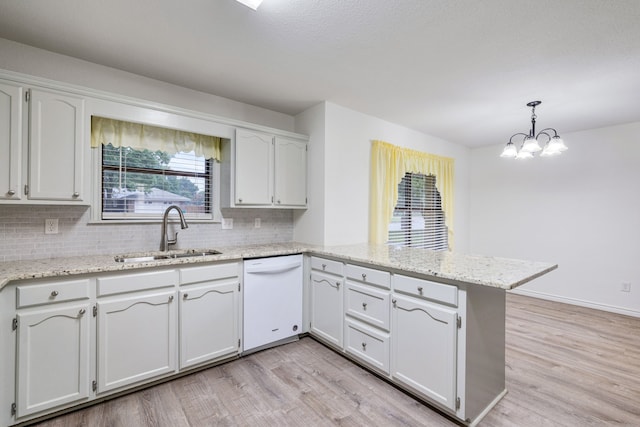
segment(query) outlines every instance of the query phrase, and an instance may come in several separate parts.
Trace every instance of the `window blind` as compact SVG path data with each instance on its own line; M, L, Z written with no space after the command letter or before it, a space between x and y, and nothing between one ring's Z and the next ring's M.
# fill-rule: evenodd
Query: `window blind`
M412 173L406 173L398 185L398 198L389 227L389 233L388 244L395 245L424 248L434 250L448 250L448 232L445 222L445 216L442 206L441 196L436 187L436 176Z

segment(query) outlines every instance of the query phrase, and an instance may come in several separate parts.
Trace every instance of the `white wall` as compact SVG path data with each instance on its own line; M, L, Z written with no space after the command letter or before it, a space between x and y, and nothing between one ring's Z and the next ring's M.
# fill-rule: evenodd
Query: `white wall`
M454 226L456 251L466 252L468 245L467 213L468 209L468 160L469 150L463 147L326 101L324 105L324 190L319 186L310 193L310 197L320 197L315 191L324 192L324 240L310 242L332 245L368 242L370 159L371 140L383 140L392 144L435 154L454 158L456 175L455 182L455 211ZM294 236L302 235L303 222L298 222L294 227ZM321 225L315 223L304 223L304 228ZM317 122L322 120L322 114L316 114ZM303 215L316 215L311 210Z
M0 38L0 69L22 73L66 83L109 92L215 115L289 131L294 131L294 120L292 116L178 86L104 66L47 51Z
M508 257L555 262L560 265L557 270L519 288L522 293L640 316L640 122L626 125L590 130L561 135L570 148L562 156L551 158L535 158L524 162L499 158L503 145L472 150L470 180L470 248L472 252ZM621 282L632 282L631 293L621 292Z

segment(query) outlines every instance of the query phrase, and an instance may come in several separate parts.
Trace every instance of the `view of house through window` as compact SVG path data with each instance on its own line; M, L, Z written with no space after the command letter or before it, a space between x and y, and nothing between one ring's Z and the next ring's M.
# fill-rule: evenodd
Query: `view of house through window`
M398 186L398 198L389 227L389 236L388 243L392 245L416 247L434 250L448 250L448 232L445 222L445 214L442 208L441 196L436 187L436 177L432 175L427 175L415 173L406 173Z
M102 146L102 219L141 218L156 218L162 215L168 206L174 204L179 206L188 218L211 218L212 206L211 170L213 166L213 160L198 156L193 152L188 153L180 152L173 154L162 151L152 151L148 149L134 149L130 147L118 147L108 144Z

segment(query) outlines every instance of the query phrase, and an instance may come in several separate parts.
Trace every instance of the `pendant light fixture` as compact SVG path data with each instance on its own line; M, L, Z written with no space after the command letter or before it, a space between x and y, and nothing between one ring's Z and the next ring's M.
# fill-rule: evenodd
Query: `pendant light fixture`
M534 153L541 152L540 155L545 157L558 155L568 149L554 128L546 128L537 133L535 128L536 118L535 109L542 101L532 101L526 104L532 108L531 123L531 128L528 134L522 133L517 133L511 136L502 153L501 157L520 159L526 159L534 157ZM523 137L519 151L513 140L517 137ZM540 144L541 138L545 143L543 149ZM549 131L553 131L553 136L550 135ZM543 140L546 136L546 141Z

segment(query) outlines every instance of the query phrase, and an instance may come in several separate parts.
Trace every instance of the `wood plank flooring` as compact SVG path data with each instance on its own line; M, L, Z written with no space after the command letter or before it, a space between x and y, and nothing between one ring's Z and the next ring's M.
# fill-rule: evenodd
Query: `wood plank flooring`
M297 342L257 353L241 359L37 424L41 427L100 426L173 426L177 427L220 426L456 426L455 422L445 417L310 338L305 338ZM508 394L481 422L480 426L640 426L640 319L516 295L507 295L506 373Z

